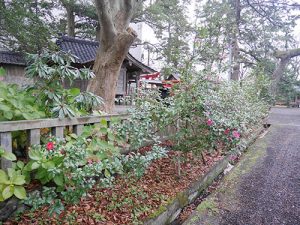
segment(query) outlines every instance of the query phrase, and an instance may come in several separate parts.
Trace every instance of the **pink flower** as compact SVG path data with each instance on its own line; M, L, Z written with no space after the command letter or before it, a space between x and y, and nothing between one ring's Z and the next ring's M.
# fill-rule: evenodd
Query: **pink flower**
M50 151L54 149L54 143L52 142L48 142L46 146L46 148L49 152Z
M212 119L208 119L207 121L207 125L210 126L214 125L213 124L213 120Z
M224 132L225 135L228 135L230 133L230 129L228 127Z
M237 139L241 138L240 137L240 133L239 132L235 130L235 131L232 132L233 137L235 137Z
M230 158L231 161L235 161L237 158L237 156L232 155Z
M87 160L88 164L93 164L93 160L89 159L88 158L88 162Z

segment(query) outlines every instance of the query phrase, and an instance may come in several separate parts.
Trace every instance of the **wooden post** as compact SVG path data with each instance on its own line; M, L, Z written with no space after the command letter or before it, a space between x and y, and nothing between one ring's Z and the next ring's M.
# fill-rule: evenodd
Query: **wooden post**
M83 131L84 125L74 125L73 128L73 132L78 136L80 136L81 135Z
M28 142L29 146L34 145L39 145L40 143L40 129L30 129L32 130L27 130L27 134Z
M1 147L3 147L6 152L8 152L12 153L12 137L11 132L6 132L4 133L0 133L0 139ZM1 161L1 168L4 169L11 168L12 166L12 162L8 160L2 158Z
M56 138L63 139L64 137L64 132L63 134L64 128L65 127L53 127L52 130L52 135L56 137Z

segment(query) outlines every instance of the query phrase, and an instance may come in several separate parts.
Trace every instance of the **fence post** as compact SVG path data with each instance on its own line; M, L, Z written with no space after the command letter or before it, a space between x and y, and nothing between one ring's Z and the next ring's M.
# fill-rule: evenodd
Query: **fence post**
M64 137L64 132L63 134L64 128L65 127L53 127L52 130L52 135L56 137L56 138L63 139Z
M27 131L28 142L29 146L33 145L37 145L40 144L40 129L32 129Z
M81 135L83 131L84 125L74 125L73 128L73 132L78 136L80 136Z
M3 147L6 152L8 152L12 153L12 137L11 132L6 132L4 133L0 133L0 139L1 147ZM1 168L4 169L11 168L12 166L12 162L3 158L1 160Z

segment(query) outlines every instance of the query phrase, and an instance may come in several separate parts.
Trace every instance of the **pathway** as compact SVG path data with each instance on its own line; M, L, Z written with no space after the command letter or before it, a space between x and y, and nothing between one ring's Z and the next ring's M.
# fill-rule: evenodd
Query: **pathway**
M226 176L218 189L205 201L200 204L195 212L184 224L189 225L207 224L208 225L300 225L300 120L300 109L273 108L268 122L272 124L267 134L259 138L249 149L235 168Z

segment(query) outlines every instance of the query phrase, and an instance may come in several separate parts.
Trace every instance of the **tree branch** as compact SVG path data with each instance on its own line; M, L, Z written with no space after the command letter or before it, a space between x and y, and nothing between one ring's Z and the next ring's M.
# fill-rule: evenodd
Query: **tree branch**
M101 35L101 47L105 48L112 45L117 32L116 31L113 20L112 15L111 3L110 0L95 0L95 5L97 10L99 23L102 30Z
M278 51L274 53L275 57L281 59L281 60L290 59L297 56L300 56L300 48L296 48L298 49L293 49L286 51Z
M265 15L263 14L251 4L249 0L246 0L247 4L258 14L264 18L265 18L273 25L277 27L278 26L280 25L277 24L273 21L265 14ZM260 5L259 4L260 9L262 9Z

